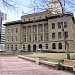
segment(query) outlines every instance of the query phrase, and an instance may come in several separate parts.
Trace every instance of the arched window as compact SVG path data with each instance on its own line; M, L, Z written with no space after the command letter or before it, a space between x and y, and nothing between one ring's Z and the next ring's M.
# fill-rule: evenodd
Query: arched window
M59 49L62 49L62 43L59 43L58 45Z
M56 49L56 44L54 42L52 45L52 49Z
M42 49L42 44L39 44L39 49Z

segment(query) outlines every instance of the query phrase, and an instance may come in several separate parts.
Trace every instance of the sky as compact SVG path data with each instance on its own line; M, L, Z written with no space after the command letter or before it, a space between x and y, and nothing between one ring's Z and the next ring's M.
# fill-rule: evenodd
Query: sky
M14 6L17 8L13 9L9 8L11 7L7 7L1 4L0 5L0 10L6 14L7 14L7 18L6 22L11 21L20 20L22 15L25 14L34 12L33 8L31 7L34 7L30 4L33 4L30 2L34 0L8 0L11 4L11 1L15 1L16 5ZM74 14L75 16L75 13L73 9L72 11ZM66 10L68 6L66 3L65 6L66 4ZM73 0L74 2L72 3L75 3L75 0ZM39 1L41 3L40 1L42 0L40 0ZM37 2L38 0L36 0ZM17 3L17 1L18 1L18 2ZM13 4L13 3L12 2L12 4ZM69 9L70 9L70 8L69 7Z
M30 13L28 12L32 10L27 6L30 4L30 0L25 0L21 1L23 0L18 0L18 5L14 6L17 7L15 9L8 7L10 8L6 7L6 9L2 4L0 10L6 14L7 14L7 21L6 19L7 22L10 21L20 20L22 15L25 13ZM24 5L25 5L25 6L24 7Z

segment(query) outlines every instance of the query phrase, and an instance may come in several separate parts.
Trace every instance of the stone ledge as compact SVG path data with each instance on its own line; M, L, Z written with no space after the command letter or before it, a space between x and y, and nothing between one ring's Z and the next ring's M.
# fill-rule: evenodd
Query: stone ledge
M27 57L20 55L17 56L20 58L22 58L27 60L32 61L39 65L44 65L50 68L54 67L52 68L57 69L58 69L58 63L51 62L39 59L37 56L37 58L33 58Z
M35 62L36 60L33 58L27 57L20 55L18 55L18 57L24 59Z

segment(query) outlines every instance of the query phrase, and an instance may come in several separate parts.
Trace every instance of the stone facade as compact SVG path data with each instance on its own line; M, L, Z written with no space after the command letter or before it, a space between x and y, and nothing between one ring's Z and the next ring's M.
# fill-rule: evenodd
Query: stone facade
M75 24L74 17L72 13L66 13L62 15L62 14L55 15L48 11L44 11L44 12L29 14L21 16L21 20L19 21L8 22L5 24L4 25L6 26L5 33L6 31L5 35L6 43L5 41L6 49L7 50L18 50L23 48L24 50L29 51L34 51L34 52L39 49L46 50L62 51L66 51L66 48L63 36L62 28L63 29L64 27L65 37L69 45L69 49L70 51L74 51L75 49Z

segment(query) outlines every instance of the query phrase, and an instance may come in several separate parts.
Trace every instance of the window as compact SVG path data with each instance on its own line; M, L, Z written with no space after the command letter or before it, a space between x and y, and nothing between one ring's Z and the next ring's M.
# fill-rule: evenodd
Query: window
M24 20L25 22L25 19Z
M56 44L54 42L52 45L52 49L56 49Z
M12 42L13 40L13 35L12 37Z
M59 43L58 45L59 49L62 49L62 43Z
M25 50L25 45L23 45L23 50Z
M15 45L15 50L17 50L17 45Z
M34 41L37 41L37 35L34 35Z
M45 23L44 26L45 32L48 32L48 23Z
M30 22L30 17L29 20Z
M26 34L24 37L24 42L26 42Z
M36 19L35 17L34 20Z
M58 38L61 38L62 37L61 32L58 32Z
M30 42L31 40L31 35L30 37Z
M31 33L31 26L28 27L29 33Z
M18 28L16 28L16 34L18 32Z
M17 36L15 36L15 41L17 41Z
M9 29L7 29L8 34L9 33Z
M64 22L64 28L67 28L68 26L67 22Z
M55 23L52 23L52 29L55 29Z
M65 38L68 38L68 32L63 33L65 34Z
M24 25L23 30L23 32L26 33L26 27Z
M12 31L13 33L13 29L12 27Z
M48 44L46 44L46 49L48 49Z
M41 24L39 24L39 31L42 32L43 32L43 25Z
M52 33L52 39L55 39L55 33Z
M35 26L37 25L33 26L34 32L37 32L37 26Z
M7 45L7 50L9 50L9 45Z
M46 33L45 36L45 41L48 41L49 39L48 33Z
M41 36L41 41L43 41L43 36L41 34L40 38Z
M58 22L58 29L62 28L61 27L61 22Z
M11 45L11 50L13 50L13 45Z

